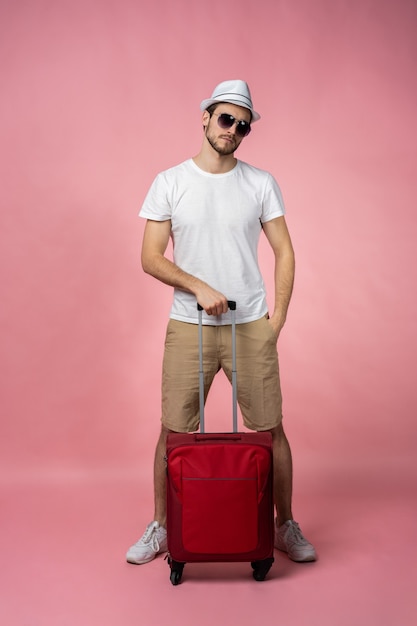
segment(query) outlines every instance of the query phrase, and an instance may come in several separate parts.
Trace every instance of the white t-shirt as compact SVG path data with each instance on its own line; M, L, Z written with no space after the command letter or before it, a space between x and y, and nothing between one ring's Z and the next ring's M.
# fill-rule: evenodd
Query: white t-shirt
M237 324L257 320L267 313L265 288L258 264L257 248L263 223L283 215L285 211L280 189L274 178L267 172L239 160L233 170L223 174L211 174L201 169L190 159L157 175L149 190L139 215L144 218L157 221L171 220L171 234L173 242L173 262L186 272L199 278L237 303L236 314ZM174 288L174 298L170 316L176 320L193 323L198 321L195 295ZM203 323L211 325L230 324L230 312L221 316L207 316L203 311Z

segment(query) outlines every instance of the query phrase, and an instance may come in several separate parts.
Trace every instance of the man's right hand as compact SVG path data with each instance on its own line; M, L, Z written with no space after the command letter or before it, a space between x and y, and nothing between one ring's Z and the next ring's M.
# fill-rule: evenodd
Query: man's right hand
M203 308L207 315L220 315L228 311L228 300L223 294L211 288L210 286L203 284L195 294L197 301Z

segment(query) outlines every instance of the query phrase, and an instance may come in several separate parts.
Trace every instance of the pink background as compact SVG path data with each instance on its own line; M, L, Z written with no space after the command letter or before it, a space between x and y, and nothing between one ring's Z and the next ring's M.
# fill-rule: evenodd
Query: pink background
M298 625L412 625L417 618L412 592L415 574L416 474L416 325L417 149L416 116L417 6L414 0L290 0L230 1L156 0L24 0L0 2L1 279L0 334L1 354L0 518L2 555L0 622L33 626L173 624L254 624L260 617ZM136 214L155 173L197 153L201 140L199 101L209 96L215 84L230 77L248 80L261 119L239 150L238 157L272 172L281 185L297 258L297 279L288 323L279 343L287 429L296 462L295 512L306 534L317 546L321 560L307 567L293 564L279 554L270 581L261 586L247 580L243 566L189 566L183 586L171 589L168 569L162 558L138 569L123 562L126 549L139 536L152 514L151 464L159 423L160 361L172 291L141 273L139 256L143 224ZM208 425L212 430L228 428L229 391L220 376L208 403ZM271 254L263 243L259 255L272 296ZM197 619L199 602L206 607Z

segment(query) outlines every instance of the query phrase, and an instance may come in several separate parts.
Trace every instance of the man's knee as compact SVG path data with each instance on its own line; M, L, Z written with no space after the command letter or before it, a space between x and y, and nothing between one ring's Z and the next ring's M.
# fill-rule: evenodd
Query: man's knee
M270 431L272 435L273 441L279 441L286 440L286 436L283 427L282 422L275 427L269 430Z
M159 446L161 444L165 445L166 443L167 438L170 433L175 432L165 427L162 423L160 433L158 441Z

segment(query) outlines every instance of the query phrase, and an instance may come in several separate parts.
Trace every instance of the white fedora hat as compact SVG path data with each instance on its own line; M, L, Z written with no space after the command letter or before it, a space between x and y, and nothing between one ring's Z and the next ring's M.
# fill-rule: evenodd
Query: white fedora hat
M225 102L240 106L249 109L252 114L252 121L254 122L260 119L260 115L255 111L254 112L250 91L246 82L242 80L229 80L222 82L216 86L211 97L211 98L203 100L200 105L200 109L204 111L213 104L218 103Z

